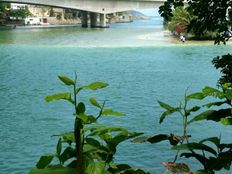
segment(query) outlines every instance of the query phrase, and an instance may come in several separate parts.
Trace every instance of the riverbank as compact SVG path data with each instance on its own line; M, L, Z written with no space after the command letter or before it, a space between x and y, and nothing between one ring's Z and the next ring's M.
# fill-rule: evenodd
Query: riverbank
M193 45L210 45L214 44L214 40L200 40L188 39L184 42L180 41L180 39L176 37L174 37L170 31L166 30L162 31L156 32L153 32L141 35L138 35L137 38L138 40L145 41L156 42L165 40L165 38L168 38L169 42L175 44ZM230 45L232 44L232 40L231 39L226 43Z
M67 25L30 25L20 26L16 26L15 29L41 29L56 28L71 28L80 27L80 24L71 24Z

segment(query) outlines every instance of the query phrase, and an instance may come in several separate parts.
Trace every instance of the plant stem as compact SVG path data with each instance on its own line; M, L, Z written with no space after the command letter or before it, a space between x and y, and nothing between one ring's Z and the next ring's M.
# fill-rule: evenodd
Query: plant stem
M77 116L75 119L74 129L74 133L76 146L77 154L76 153L77 162L77 174L82 174L84 173L83 168L83 143L82 126L83 126L82 123L81 118L80 120ZM77 101L76 84L77 78L75 75L74 95L74 101L75 109L76 117L78 112L77 109Z
M77 161L77 174L83 174L83 141L81 127L82 124L80 119L78 118L76 118L75 123L75 129L74 131L76 144L77 154L76 153Z

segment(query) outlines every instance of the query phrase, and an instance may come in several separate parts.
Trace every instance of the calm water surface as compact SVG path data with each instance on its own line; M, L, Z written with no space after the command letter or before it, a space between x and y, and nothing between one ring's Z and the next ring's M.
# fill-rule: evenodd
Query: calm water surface
M110 125L119 125L134 131L141 131L147 134L154 134L162 131L168 133L172 131L180 131L177 119L165 121L163 125L158 124L159 116L162 110L157 104L157 100L161 100L177 106L187 87L190 92L199 90L206 85L215 86L217 80L220 75L212 66L211 61L213 57L231 52L231 46L214 46L211 42L201 43L188 42L184 44L170 38L168 34L162 30L162 22L160 18L152 18L152 20L142 21L126 24L114 24L108 29L84 29L79 28L47 29L0 31L0 136L0 174L25 174L36 162L43 153L52 153L57 140L49 135L71 130L73 125L72 108L65 102L45 103L44 96L57 92L66 90L57 79L57 75L62 74L73 76L77 71L79 84L86 84L93 81L101 80L111 84L108 88L92 93L82 93L80 100L93 96L102 101L106 99L108 106L127 115L123 118L108 118L100 122ZM174 152L170 151L168 144L164 143L155 145L145 144L134 144L127 142L119 147L116 161L125 162L138 167L143 167L149 170L154 174L160 174L164 169L160 162L172 160ZM196 123L194 127L190 127L192 134L202 137L221 134L224 140L231 139L228 135L230 129L207 122L207 126L203 123ZM192 168L198 165L192 162Z

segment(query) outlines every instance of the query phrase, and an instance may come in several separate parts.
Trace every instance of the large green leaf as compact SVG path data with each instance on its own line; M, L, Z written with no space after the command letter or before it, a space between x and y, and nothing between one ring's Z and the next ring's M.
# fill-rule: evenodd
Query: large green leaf
M94 82L88 85L89 86L85 86L82 88L88 89L95 90L107 87L109 85L107 83L101 82Z
M175 108L163 102L159 101L158 100L159 105L163 108L167 110L170 110L171 111L175 109Z
M214 170L218 171L224 168L225 169L229 170L231 165L232 158L231 156L232 154L227 152L221 152L223 153L219 153L217 157L210 157L209 160L209 167Z
M69 86L71 85L75 85L75 82L71 79L65 76L58 76L59 79L65 84Z
M208 141L214 143L218 148L220 144L220 139L217 137L210 137L205 139L204 139L199 142L201 144Z
M208 103L202 106L204 106L208 108L212 107L213 106L220 106L227 103L227 101L222 101L218 102L214 102Z
M111 174L104 169L105 165L105 162L102 161L97 163L93 162L95 163L90 163L85 170L84 174Z
M177 145L179 146L174 146L173 149L178 150L201 150L209 152L215 155L216 157L217 153L213 148L212 148L204 144L198 143L186 143L188 144Z
M119 127L109 127L101 126L97 127L96 126L92 127L91 131L91 135L90 133L89 136L100 135L107 134L105 133L118 132L127 131L126 129Z
M208 110L196 116L191 120L187 123L189 124L192 123L192 122L204 120L208 118L208 117L214 113L214 110Z
M36 167L39 169L43 169L48 166L51 162L53 160L54 156L53 154L47 154L49 155L45 155L41 156L39 161L37 162Z
M194 157L195 158L204 166L208 165L209 161L207 157L204 156L206 155L202 155L195 152L194 153L190 152L188 153L181 153L180 157L184 157L183 156L186 158L190 158Z
M232 118L223 118L219 121L224 125L232 125Z
M86 153L94 151L94 152L99 151L99 148L96 147L92 145L88 144L84 144L83 149L83 153Z
M165 118L175 112L179 111L180 108L178 107L173 107L163 102L159 101L158 100L159 105L163 108L167 110L165 111L161 114L159 123L161 124Z
M85 140L87 144L89 144L96 147L100 147L101 145L99 141L93 138L86 138Z
M230 107L229 109L212 110L208 110L202 113L201 113L193 118L193 119L188 122L188 124L189 124L195 121L208 120L217 121L217 122L221 120L223 118L225 118L232 115Z
M206 96L211 96L216 97L221 99L225 97L224 93L217 89L207 86L202 90L202 93Z
M87 123L88 121L88 116L85 114L81 113L78 115L78 119L79 118L84 122L82 123Z
M175 112L179 111L179 108L175 108L172 110L167 110L162 113L160 117L159 123L161 124L167 116L169 116Z
M186 99L189 99L187 100L192 99L196 99L201 100L205 98L204 94L200 92L196 92L198 93L193 93L187 96L186 95Z
M111 109L106 109L102 111L102 115L108 115L119 116L123 116L125 115L119 112L114 111Z
M230 100L232 100L232 90L228 89L225 91L226 98Z
M64 142L66 142L70 144L74 142L75 142L75 137L73 132L67 132L65 133L52 135L55 136L61 136L62 137Z
M168 140L169 136L168 134L159 134L148 138L147 141L151 143L155 143L160 142L166 140Z
M56 151L57 155L60 155L62 150L62 141L60 137L59 139L56 147L56 150L57 152Z
M75 149L70 146L66 147L66 148L60 156L60 160L61 159L63 163L68 160L76 156L76 149Z
M95 117L91 115L87 115L83 113L81 113L78 115L78 119L79 118L84 122L82 123L89 124L96 122L96 118Z
M138 143L142 143L147 142L148 138L152 137L150 136L142 136L138 137L132 140L132 142Z
M226 148L231 149L232 149L232 143L230 144L220 144L219 146L221 151Z
M45 100L48 102L56 100L62 100L60 99L65 100L72 102L71 101L71 94L68 92L64 93L60 93L51 95L45 97Z
M146 142L155 143L156 143L167 140L169 139L169 135L167 134L157 134L159 135L151 136L144 136L136 138L131 141L141 143L148 141Z
M95 98L91 97L89 100L92 105L97 107L100 108L102 107L100 105Z
M131 132L125 131L120 132L118 135L114 136L110 141L107 142L111 145L110 146L116 149L116 146L122 142L124 141L135 137L141 135L141 133Z
M75 89L76 94L77 94L84 89L84 87L80 87Z
M195 112L199 110L201 108L199 106L195 106L190 109L187 109L186 111L186 115L190 115L191 112Z

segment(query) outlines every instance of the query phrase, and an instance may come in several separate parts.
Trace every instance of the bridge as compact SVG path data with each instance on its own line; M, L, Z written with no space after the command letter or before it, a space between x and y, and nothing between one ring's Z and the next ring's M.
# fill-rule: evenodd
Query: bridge
M91 27L106 27L106 14L131 10L150 8L153 8L158 7L163 4L166 0L0 0L0 2L15 3L23 4L40 5L47 6L64 8L71 9L75 9L81 11L81 17L82 27L88 27L88 15L90 15L90 23ZM99 17L100 24L97 23Z

